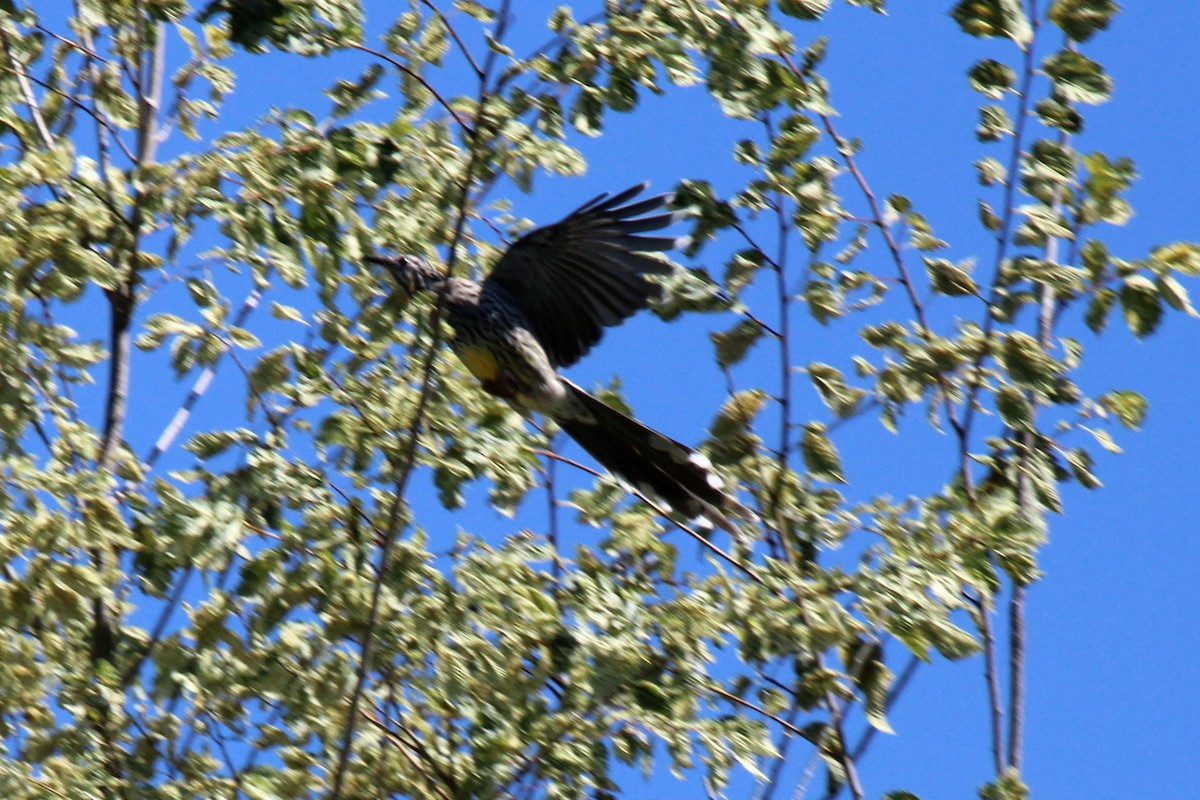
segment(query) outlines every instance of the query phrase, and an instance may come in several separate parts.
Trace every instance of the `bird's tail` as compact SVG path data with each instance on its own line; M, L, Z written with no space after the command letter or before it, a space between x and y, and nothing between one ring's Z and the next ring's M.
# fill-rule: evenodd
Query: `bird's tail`
M727 493L722 481L713 471L706 457L609 406L564 378L561 382L585 413L571 419L555 417L560 427L606 469L648 495L661 501L688 518L702 517L732 533L737 531L727 517L745 515L746 509Z

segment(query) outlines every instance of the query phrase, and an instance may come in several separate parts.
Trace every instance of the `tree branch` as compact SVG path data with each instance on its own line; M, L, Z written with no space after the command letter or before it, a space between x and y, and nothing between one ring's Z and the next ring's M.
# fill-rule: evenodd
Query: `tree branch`
M377 572L372 589L366 628L363 634L358 665L351 694L345 730L336 757L329 800L341 800L363 694L365 690L375 645L374 636L379 620L384 581L395 544L401 530L400 519L406 487L414 467L419 437L432 393L434 362L443 337L440 303L434 310L431 327L432 335L421 369L421 391L406 441L406 447L397 464L398 473L384 541L380 549ZM483 158L482 110L490 94L489 84L493 60L489 58L485 64L485 72L479 79L477 106L481 112L478 126L472 127L465 124L447 107L466 131L469 147L468 158L463 172L458 214L447 260L447 274L452 274L470 212L471 187L475 179L475 172ZM506 26L508 0L504 0L495 40L501 39ZM389 57L378 54L410 75L409 69Z

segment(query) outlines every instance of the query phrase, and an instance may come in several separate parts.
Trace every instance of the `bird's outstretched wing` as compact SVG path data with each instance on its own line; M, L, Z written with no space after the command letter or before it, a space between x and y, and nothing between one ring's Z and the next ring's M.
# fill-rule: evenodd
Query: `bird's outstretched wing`
M638 235L668 227L675 217L670 212L648 215L665 205L667 194L629 202L646 188L645 182L611 196L602 193L556 223L531 231L512 244L483 283L501 286L522 310L551 361L559 367L573 364L601 339L603 327L617 325L647 305L656 293L657 287L642 277L649 273L666 274L672 266L645 253L670 250L681 241L675 237Z

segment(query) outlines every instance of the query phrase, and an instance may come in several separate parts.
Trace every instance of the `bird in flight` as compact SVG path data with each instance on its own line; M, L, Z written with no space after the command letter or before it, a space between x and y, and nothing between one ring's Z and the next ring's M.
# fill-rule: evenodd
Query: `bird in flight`
M478 281L448 276L419 256L370 257L366 260L385 266L406 292L434 291L452 329L451 348L486 391L505 400L524 414L536 411L552 419L605 469L689 518L701 517L732 531L727 515L743 511L701 454L609 406L557 373L557 368L573 365L600 340L604 327L616 326L655 299L660 288L643 277L648 274L668 274L674 267L646 253L668 251L680 242L675 237L644 235L668 227L676 217L663 209L667 195L634 200L647 186L642 183L619 193L598 195L556 223L530 231L508 248L485 279Z

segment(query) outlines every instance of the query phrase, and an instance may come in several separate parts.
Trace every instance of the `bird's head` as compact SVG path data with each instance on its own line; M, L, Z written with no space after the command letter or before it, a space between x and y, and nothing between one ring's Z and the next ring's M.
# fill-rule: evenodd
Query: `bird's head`
M448 277L422 257L413 255L403 255L398 257L378 256L366 256L365 261L385 266L400 287L410 294L427 289L437 291Z

